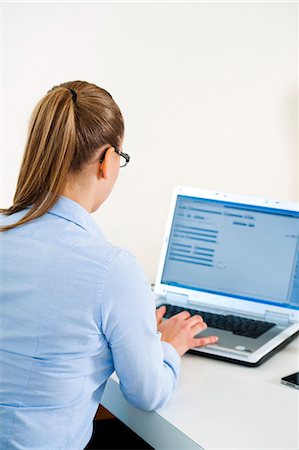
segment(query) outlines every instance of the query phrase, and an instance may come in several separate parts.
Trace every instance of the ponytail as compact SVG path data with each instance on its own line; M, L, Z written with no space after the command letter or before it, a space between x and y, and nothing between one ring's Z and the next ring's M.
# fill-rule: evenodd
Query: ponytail
M114 146L118 146L124 132L124 125L121 112L109 93L95 85L85 82L77 81L62 84L52 89L37 105L33 112L29 126L29 133L12 207L5 209L1 209L0 212L6 215L10 215L29 207L28 212L16 223L0 227L0 231L5 231L28 222L45 214L57 201L65 185L67 176L70 172L78 172L90 160L97 149L108 143Z

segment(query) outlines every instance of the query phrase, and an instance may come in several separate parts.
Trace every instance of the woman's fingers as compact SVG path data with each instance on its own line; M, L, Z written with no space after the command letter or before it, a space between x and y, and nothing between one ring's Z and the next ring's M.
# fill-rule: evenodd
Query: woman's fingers
M191 329L192 333L192 337L201 332L207 328L207 324L206 323L202 321L203 322L200 322L194 325Z
M220 339L216 336L208 336L210 337L205 337L193 338L193 342L192 346L196 347L199 346L203 346L213 344L214 344ZM193 335L194 336L199 333L208 328L207 324L202 320L202 322L197 322L192 328Z
M188 321L188 326L189 324L192 328L193 327L199 323L204 323L203 318L199 315L195 315L191 317Z
M183 311L171 317L174 318L179 319L183 319L185 320L189 318L190 317L190 313L187 311Z
M163 317L166 312L166 308L164 304L163 306L162 306L156 310L156 314L157 324L159 326L161 324Z
M172 318L176 318L180 320L186 320L188 321L188 325L193 326L197 323L199 322L203 322L203 320L201 316L199 315L193 315L192 317L188 311L183 311L173 316L172 317Z
M192 345L193 347L197 347L204 346L217 343L219 339L217 336L208 336L210 337L195 338L193 339L193 343Z

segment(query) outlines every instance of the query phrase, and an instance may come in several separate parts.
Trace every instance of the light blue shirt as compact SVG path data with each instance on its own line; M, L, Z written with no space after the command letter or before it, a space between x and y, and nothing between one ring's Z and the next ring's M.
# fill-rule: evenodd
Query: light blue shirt
M152 410L160 408L171 398L177 384L180 358L172 345L161 341L157 329L154 300L150 288L139 265L130 253L107 242L89 213L77 203L65 197L61 197L49 212L27 224L0 234L0 446L1 450L23 449L30 450L84 449L91 437L93 419L102 396L107 379L115 370L120 380L120 388L126 399L137 408ZM0 224L15 223L27 210L8 216L0 216Z

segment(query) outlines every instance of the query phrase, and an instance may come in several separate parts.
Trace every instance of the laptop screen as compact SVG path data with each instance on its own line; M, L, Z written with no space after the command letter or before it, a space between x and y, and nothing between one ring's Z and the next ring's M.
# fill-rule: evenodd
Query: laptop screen
M281 306L299 309L299 217L297 212L234 203L179 195L177 199L163 271L161 283L174 286Z

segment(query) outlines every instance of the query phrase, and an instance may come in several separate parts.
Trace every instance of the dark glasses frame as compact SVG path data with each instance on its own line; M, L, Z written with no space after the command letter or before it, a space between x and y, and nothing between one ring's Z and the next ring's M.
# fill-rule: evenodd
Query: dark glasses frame
M124 158L125 162L122 164L120 164L120 168L122 168L126 166L129 162L130 160L130 156L126 153L122 152L119 148L114 146L114 151L123 158ZM108 149L108 147L103 153L100 158L100 162L101 164L104 160L106 153Z

